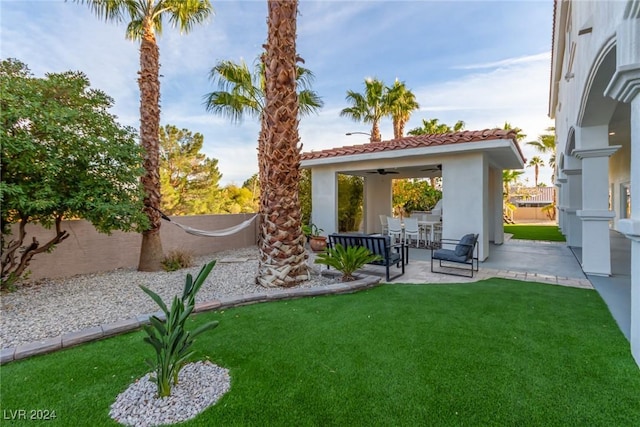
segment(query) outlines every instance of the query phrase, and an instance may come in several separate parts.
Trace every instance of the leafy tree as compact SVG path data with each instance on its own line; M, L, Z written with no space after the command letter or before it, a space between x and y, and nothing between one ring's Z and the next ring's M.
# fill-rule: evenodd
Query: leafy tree
M80 71L46 75L43 79L33 77L26 65L14 59L7 59L0 64L0 97L2 146L0 191L2 240L1 287L9 286L24 274L34 255L51 250L70 235L62 227L62 219L84 218L92 223L99 232L108 233L112 230L139 231L149 225L142 211L142 193L139 179L143 172L140 166L142 158L134 129L118 125L115 116L109 113L114 101L102 91L91 89L89 80ZM55 236L42 245L34 238L30 243L26 241L26 228L27 223L38 223L48 228L55 226ZM11 235L11 224L18 224L17 236Z
M140 108L141 116L140 137L142 146L146 152L143 164L145 171L142 181L145 191L145 212L149 219L150 228L144 230L138 269L142 271L162 271L163 252L160 235L161 218L157 210L161 204L161 190L159 168L160 86L159 77L159 50L155 36L162 33L163 18L167 17L174 27L179 26L181 32L189 32L196 23L201 23L209 17L213 10L209 0L75 0L76 2L86 4L100 18L110 21L121 22L129 19L126 31L126 37L131 40L140 40L140 69L138 81L140 90Z
M381 135L379 125L380 120L385 116L389 114L389 96L384 84L381 80L374 78L365 79L365 88L364 93L359 93L351 90L347 91L346 100L350 102L353 106L345 108L340 112L340 116L350 118L356 122L371 123L370 142L377 142L381 141Z
M311 223L311 216L312 206L311 183L312 185L311 176L311 171L308 169L303 169L300 171L299 190L299 198L301 209L301 216L302 224L307 224Z
M408 132L409 135L413 135L415 136L419 135L442 134L454 132L458 132L464 130L465 125L464 121L460 120L456 122L452 127L448 125L443 123L439 123L439 119L436 118L432 119L422 119L422 126L413 129Z
M238 187L232 184L228 184L222 191L222 198L221 196L222 203L219 212L224 213L236 214L239 213L253 213L258 211L258 201L253 196L253 195L249 189L245 187Z
M207 111L228 117L234 122L241 122L245 115L259 118L265 106L265 86L264 65L259 62L252 73L246 63L242 60L239 64L229 60L224 60L217 63L210 72L210 80L220 89L205 95L205 104ZM299 113L303 116L316 112L323 106L323 102L317 93L310 88L315 75L309 70L303 67L297 66L296 82L300 89L298 93Z
M364 182L363 177L338 174L338 223L339 231L357 231L362 220L363 208Z
M544 166L544 161L539 156L535 156L530 159L530 160L528 164L529 167L534 167L535 179L535 184L536 188L538 186L539 168Z
M285 287L294 286L308 277L307 256L304 246L304 236L301 225L301 211L299 199L300 161L298 97L296 92L297 62L299 58L296 51L296 21L299 2L286 0L278 1L268 1L268 35L263 58L265 73L265 103L261 118L261 130L258 148L259 174L261 192L260 199L260 221L259 264L257 282L265 287L280 286Z
M254 174L248 179L243 183L242 187L247 189L251 191L252 197L252 202L256 207L255 212L257 212L259 203L260 193L260 185L259 181L258 174Z
M411 91L407 89L405 83L401 82L396 79L393 86L388 88L387 89L389 100L389 108L390 114L393 120L394 136L395 140L404 136L404 128L410 117L412 112L420 107L416 100L415 96Z
M399 211L403 214L415 211L426 211L431 210L442 197L442 192L431 186L428 181L420 179L395 179L392 184L392 201L394 210Z
M217 167L218 160L209 158L201 152L204 138L200 133L193 134L187 129L179 129L171 124L160 128L159 136L160 146L160 174L162 197L162 210L166 213L172 215L203 214L218 212L220 200L220 192L218 183L222 176Z

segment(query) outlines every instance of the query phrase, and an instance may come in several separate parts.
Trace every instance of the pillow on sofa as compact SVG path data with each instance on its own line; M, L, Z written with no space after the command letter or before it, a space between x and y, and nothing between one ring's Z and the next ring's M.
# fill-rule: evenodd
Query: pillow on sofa
M472 253L476 238L474 234L467 234L462 237L459 242L456 246L454 252L456 256L465 256L468 258Z

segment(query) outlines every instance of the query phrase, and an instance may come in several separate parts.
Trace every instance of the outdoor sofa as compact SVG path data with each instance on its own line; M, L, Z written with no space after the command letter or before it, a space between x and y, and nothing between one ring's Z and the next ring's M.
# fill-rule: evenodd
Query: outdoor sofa
M405 266L408 262L408 249L404 243L392 244L390 237L378 234L349 233L341 234L339 233L329 234L329 247L339 244L346 248L350 246L363 246L373 253L382 256L381 260L371 262L370 264L384 266L386 270L386 282L390 281L390 266L395 264L397 268L401 268L401 272L392 278L396 279L405 273Z

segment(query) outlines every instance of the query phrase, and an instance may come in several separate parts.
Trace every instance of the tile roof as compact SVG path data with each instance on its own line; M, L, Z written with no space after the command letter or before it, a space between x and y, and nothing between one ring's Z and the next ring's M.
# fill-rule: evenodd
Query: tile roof
M430 134L406 137L384 141L350 146L346 146L318 151L305 152L301 154L301 160L308 160L377 152L448 145L454 144L478 142L490 140L503 139L513 141L524 162L524 157L520 147L516 141L516 130L490 129L486 129L477 131L465 131L442 134Z
M531 187L527 188L524 188L521 190L524 194L516 197L516 201L521 203L536 202L544 202L549 203L554 200L554 187Z

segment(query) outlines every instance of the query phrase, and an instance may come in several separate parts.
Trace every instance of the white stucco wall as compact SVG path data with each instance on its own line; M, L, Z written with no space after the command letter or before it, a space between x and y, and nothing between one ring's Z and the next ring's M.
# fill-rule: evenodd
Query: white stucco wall
M615 34L618 24L622 19L627 1L580 1L578 8L576 3L570 2L562 7L568 8L568 16L557 15L557 21L566 19L568 23L568 30L565 35L564 51L554 51L554 59L563 69L558 76L562 90L557 92L557 102L553 112L556 118L556 124L557 142L559 150L563 152L566 144L569 130L576 123L580 110L580 106L583 101L583 92L592 71L595 59L606 45L610 43ZM554 36L555 40L560 40L564 26L562 22L555 22L557 31ZM591 32L578 36L579 31L591 28ZM575 42L574 53L570 54Z
M312 216L311 220L318 228L323 230L322 236L337 232L338 224L337 220L338 210L338 191L336 173L335 167L327 166L312 169Z
M640 84L640 2L636 0L610 1L576 1L558 0L555 4L554 44L552 68L550 115L556 119L557 157L564 152L565 160L558 177L567 177L567 183L560 182L560 198L566 205L579 206L578 215L583 224L583 269L589 274L588 251L598 260L608 259L610 255L607 245L598 244L607 236L607 227L611 214L614 226L631 240L631 351L640 366L640 212L639 206L640 192ZM630 219L620 219L622 208L621 185L630 181L632 210ZM613 150L616 144L619 148L604 165L586 149ZM562 228L571 237L577 219L566 213L563 217ZM574 147L583 161L578 165L569 164ZM612 197L611 207L615 214L604 209L609 193ZM571 146L573 129L576 131L575 147ZM621 105L629 107L630 113L620 112ZM581 175L580 182L570 182ZM624 126L628 126L628 136Z
M475 233L479 234L479 257L481 261L485 260L488 254L489 245L488 241L489 219L488 165L484 155L480 153L463 154L448 159L443 164L442 172L443 176L443 238L452 239L460 239L464 234Z
M383 175L374 174L365 177L364 190L364 233L382 233L382 227L379 215L392 216L392 175Z

